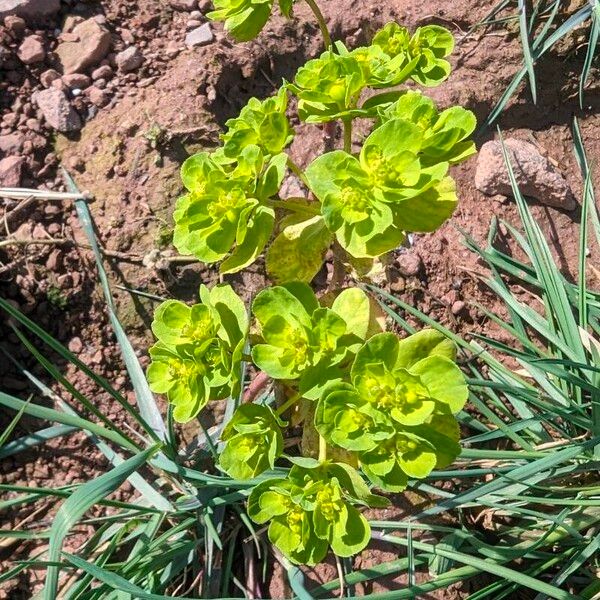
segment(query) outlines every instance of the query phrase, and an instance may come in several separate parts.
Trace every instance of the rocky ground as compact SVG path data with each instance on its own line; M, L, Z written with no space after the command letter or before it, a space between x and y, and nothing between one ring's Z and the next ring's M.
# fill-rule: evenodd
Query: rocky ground
M64 189L59 166L67 167L80 188L93 194L91 205L121 317L144 363L153 302L125 291L122 287L189 300L195 296L199 283L215 281L216 271L203 265L177 263L170 245L172 204L182 188L176 171L188 154L216 145L219 131L226 119L235 115L250 97L271 95L284 77L291 80L298 66L321 51L319 32L303 2L298 4L293 22L276 16L256 41L238 45L225 35L220 25L207 22L210 0L100 0L0 0L0 186ZM0 206L0 293L63 342L86 363L105 376L134 401L107 319L93 261L71 203L3 200ZM570 130L573 114L578 116L591 160L600 156L599 96L594 86L587 93L585 111L578 107L577 84L585 53L583 29L538 65L539 106L532 106L527 89L521 89L499 122L520 166L517 175L534 200L532 206L567 277L576 276L579 211L582 183L572 149ZM483 243L493 216L518 223L496 146L489 143L479 157L455 169L461 203L452 221L432 235L414 237L412 246L397 254L388 274L388 289L462 334L487 333L494 328L475 306L478 301L494 310L494 301L478 278L483 268L462 244L461 229ZM411 27L435 22L453 29L458 41L451 80L431 92L442 108L457 103L471 109L483 121L521 64L517 24L472 29L495 6L492 0L441 0L416 3L405 0L324 0L321 6L335 37L346 39L350 48L370 39L375 30L392 18ZM76 434L0 463L1 483L52 486L92 478L104 465L94 446ZM319 128L295 123L298 133L292 147L293 158L302 165L337 140ZM126 417L85 379L65 365L65 373L113 419L122 422ZM31 390L9 362L0 358L0 388L25 398ZM26 577L0 586L0 598L28 598L39 583L32 571ZM247 296L265 283L260 263L230 280ZM3 347L15 358L32 365L15 337L0 320ZM381 548L361 557L363 566L389 558ZM27 556L31 548L25 541L0 557ZM27 514L8 515L6 528L21 521ZM23 431L39 429L39 422L23 420ZM489 130L476 139L480 147L494 136ZM400 582L376 583L374 590L391 589ZM328 576L328 569L310 574L316 580ZM0 429L11 418L0 411ZM291 192L297 183L290 177L285 186ZM51 519L52 512L42 512L38 519ZM277 580L270 594L277 598ZM592 271L589 284L598 284ZM592 246L592 264L598 255Z

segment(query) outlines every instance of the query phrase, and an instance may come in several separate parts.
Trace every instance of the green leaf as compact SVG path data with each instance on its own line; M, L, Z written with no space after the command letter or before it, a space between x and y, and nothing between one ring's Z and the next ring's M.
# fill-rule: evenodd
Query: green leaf
M462 409L468 398L468 390L464 376L460 370L452 361L445 357L437 355L433 355L423 359L411 367L411 372L419 376L421 381L426 387L431 397L448 405L452 413L456 413Z
M308 220L286 226L272 243L267 253L266 260L267 271L276 282L280 283L292 280L310 282L321 268L325 253L331 243L332 238L321 216L316 216Z
M215 11L207 13L207 17L212 20L224 21L226 30L238 41L242 42L251 40L257 36L263 28L269 18L271 13L273 0L214 0Z

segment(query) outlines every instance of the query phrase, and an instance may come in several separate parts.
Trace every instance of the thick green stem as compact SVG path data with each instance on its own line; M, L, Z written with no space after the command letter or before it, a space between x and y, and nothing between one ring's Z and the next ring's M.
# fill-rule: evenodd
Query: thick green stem
M300 167L288 156L287 161L287 165L290 169L302 182L308 188L308 182L304 173Z
M319 462L323 462L326 460L327 456L327 444L325 439L320 435L319 436L319 453L318 458Z
M280 416L287 410L290 408L299 400L300 396L298 393L295 393L282 404L276 411L277 415Z
M312 217L321 214L316 206L313 207L308 204L304 204L298 201L301 200L306 202L305 198L298 199L294 198L295 199L276 200L278 199L270 199L266 201L268 206L275 209L281 209L294 212Z
M344 134L344 149L347 153L351 153L352 149L352 120L350 119L343 120Z
M324 43L326 49L330 48L332 44L331 37L328 30L325 20L322 13L320 9L314 0L305 0L313 12L315 16L317 21L323 37Z

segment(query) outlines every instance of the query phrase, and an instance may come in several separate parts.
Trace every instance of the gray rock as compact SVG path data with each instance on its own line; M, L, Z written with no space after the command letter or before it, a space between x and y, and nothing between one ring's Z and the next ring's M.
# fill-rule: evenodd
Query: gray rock
M214 40L214 36L209 23L205 23L199 27L187 33L185 40L185 44L189 47L193 47L202 46L209 44Z
M23 63L28 65L43 62L46 55L42 40L36 35L30 35L25 38L19 47L18 52L18 57Z
M20 187L21 179L22 168L25 161L25 158L21 156L10 156L0 160L0 187Z
M53 128L61 132L69 132L81 129L82 124L79 116L70 104L64 93L60 89L51 88L34 93L33 97L42 113L48 125Z
M70 35L76 36L77 41L64 41L59 44L55 51L62 66L64 75L81 72L87 68L97 64L107 55L111 42L110 33L94 19L90 18L76 25Z
M129 72L135 70L140 67L144 60L144 57L136 46L131 46L120 52L115 57L116 64L120 72Z
M541 155L537 147L532 144L517 139L507 138L504 142L519 187L522 194L535 199L543 204L567 210L573 210L578 205L568 183L547 158ZM490 196L501 195L513 197L513 195L507 168L504 160L501 143L497 141L489 141L483 145L479 153L475 178L475 186L483 193Z
M60 0L0 0L0 18L15 15L22 17L26 19L35 20L54 14L60 9Z

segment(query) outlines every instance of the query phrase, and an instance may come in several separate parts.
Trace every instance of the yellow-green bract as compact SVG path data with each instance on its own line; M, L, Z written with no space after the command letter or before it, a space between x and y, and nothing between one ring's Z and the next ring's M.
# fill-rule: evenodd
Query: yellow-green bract
M357 350L370 333L372 319L370 303L364 292L357 290L347 290L339 295L331 308L321 307L312 289L306 284L299 282L292 283L265 289L258 294L253 303L252 310L260 326L261 341L252 347L252 359L259 368L272 378L297 382L298 391L304 398L317 399L326 385L333 380L341 380ZM345 301L351 295L351 302Z
M240 364L248 328L248 321L245 306L229 285L219 285L210 290L202 285L200 289L201 304L190 306L176 300L169 300L161 304L155 312L152 328L158 342L148 350L152 360L147 371L147 377L152 391L165 394L172 405L174 419L179 422L187 422L197 415L209 400L223 399L239 393L240 383Z
M468 392L464 377L454 362L455 352L454 345L441 334L433 330L424 330L403 340L390 333L378 334L367 341L357 353L350 374L350 381L332 383L323 391L316 409L315 424L320 434L331 444L356 453L364 472L374 484L391 491L402 491L406 486L408 477L424 478L435 468L443 468L452 462L460 452L458 425L454 416L466 403Z
M253 489L248 502L248 514L257 523L270 522L268 532L270 541L289 559L295 563L313 565L324 559L330 547L337 556L348 557L362 550L370 541L370 527L367 521L353 505L384 506L388 503L385 498L372 495L358 473L348 465L328 462L322 463L308 459L298 459L286 479L272 479L262 482Z

